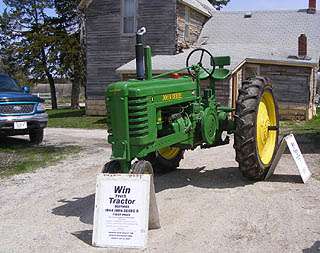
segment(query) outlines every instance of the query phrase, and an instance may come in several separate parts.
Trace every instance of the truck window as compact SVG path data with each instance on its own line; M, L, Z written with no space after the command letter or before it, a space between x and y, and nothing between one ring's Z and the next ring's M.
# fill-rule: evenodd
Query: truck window
M21 88L19 87L15 81L8 76L4 75L0 75L0 92L22 92Z

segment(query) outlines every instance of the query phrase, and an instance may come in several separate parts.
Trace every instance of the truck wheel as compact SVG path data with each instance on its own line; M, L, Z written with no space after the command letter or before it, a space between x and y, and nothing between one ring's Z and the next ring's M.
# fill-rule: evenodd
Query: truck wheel
M44 135L44 129L40 129L36 130L32 130L29 132L29 136L30 142L31 144L38 145L42 143Z
M236 151L236 159L239 164L239 168L243 175L250 180L263 180L265 177L272 163L277 149L279 132L279 126L278 107L273 94L271 83L264 78L256 77L243 82L243 86L239 91L239 95L236 108L235 121L236 126L234 147Z
M183 158L184 151L179 148L171 147L166 147L168 148L159 149L161 150L152 153L143 159L151 163L155 173L163 173L171 171L179 167L180 162Z
M102 173L104 173L117 174L122 172L121 169L121 167L119 161L115 160L111 161L105 164L102 170Z

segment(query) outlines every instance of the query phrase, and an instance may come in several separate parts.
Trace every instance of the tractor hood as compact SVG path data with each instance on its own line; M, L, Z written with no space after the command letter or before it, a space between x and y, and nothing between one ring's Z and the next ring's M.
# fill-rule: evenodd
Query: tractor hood
M148 81L131 80L124 82L120 82L109 85L107 89L107 95L108 97L113 95L122 96L136 97L145 96L154 96L158 95L174 93L186 91L195 91L197 86L196 87L196 83L191 81L191 78L187 77L183 77L179 79L156 79Z

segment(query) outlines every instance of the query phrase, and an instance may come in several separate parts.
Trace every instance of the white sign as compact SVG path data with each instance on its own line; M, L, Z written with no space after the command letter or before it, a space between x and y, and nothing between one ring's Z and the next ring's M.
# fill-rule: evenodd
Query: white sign
M286 135L285 139L292 155L294 159L299 171L303 181L305 183L309 180L312 174L311 173L300 150L300 149L293 134L291 134L287 136Z
M104 247L139 248L145 248L147 240L148 229L149 209L150 181L150 175L116 174L99 174L97 178L96 194L95 199L94 225L92 242L93 246Z
M23 129L27 129L27 122L14 122L14 129L19 130Z

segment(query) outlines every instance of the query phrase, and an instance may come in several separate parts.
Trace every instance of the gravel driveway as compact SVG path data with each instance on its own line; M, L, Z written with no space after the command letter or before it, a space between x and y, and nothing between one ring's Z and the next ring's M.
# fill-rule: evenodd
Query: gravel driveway
M267 182L250 183L242 178L238 171L232 144L218 148L187 152L180 168L174 172L156 177L156 189L162 229L149 231L148 252L306 252L320 252L320 182L313 178L305 185L301 183L294 163L289 154L284 155L273 177ZM110 156L111 150L105 141L105 130L46 129L45 143L61 145L80 145L84 147L80 154L69 158L57 165L41 169L34 173L20 175L0 181L0 252L124 252L113 250L98 249L90 246L92 231L95 183L96 175ZM320 175L320 150L309 146L308 142L302 144L308 165L316 175Z

